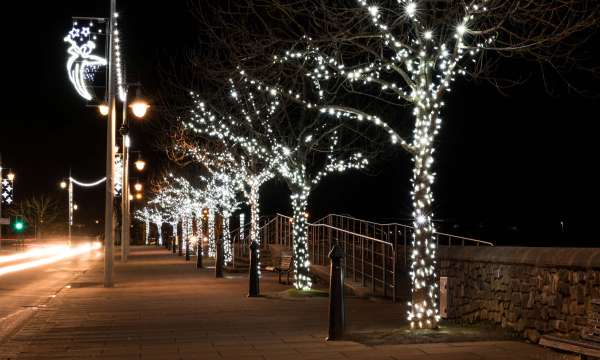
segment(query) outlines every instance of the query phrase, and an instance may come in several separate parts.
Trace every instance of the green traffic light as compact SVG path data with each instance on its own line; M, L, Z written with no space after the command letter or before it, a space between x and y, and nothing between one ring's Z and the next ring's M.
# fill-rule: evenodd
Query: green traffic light
M24 230L25 226L23 221L21 220L17 220L14 224L13 226L15 231L18 232L22 232Z

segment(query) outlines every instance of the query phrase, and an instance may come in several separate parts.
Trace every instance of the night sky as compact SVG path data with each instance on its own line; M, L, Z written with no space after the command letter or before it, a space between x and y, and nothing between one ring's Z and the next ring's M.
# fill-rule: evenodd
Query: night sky
M543 86L539 69L529 64L511 62L500 71L522 73L530 78L526 84L508 90L502 94L485 82L459 81L447 101L435 166L438 176L434 191L436 198L436 217L440 231L476 237L502 244L565 246L598 246L600 242L597 231L599 190L597 128L599 102L597 98L577 94L559 82L554 83L554 94L548 94ZM67 204L66 194L57 188L71 167L74 177L87 182L101 178L105 171L105 121L94 108L89 108L70 86L65 69L66 47L62 39L71 26L71 16L107 16L109 1L64 1L46 3L41 7L16 10L3 25L4 40L3 53L8 63L4 65L4 108L0 130L0 149L4 166L12 168L18 177L15 186L17 200L35 194L52 194ZM159 69L172 58L195 45L196 25L184 1L162 2L160 7L147 2L130 0L120 2L121 30L128 76L132 80L140 80L149 98L161 89ZM373 166L369 174L355 173L328 177L312 194L309 207L311 220L331 212L348 214L365 219L407 222L410 215L409 186L411 159L391 147L390 154ZM132 125L133 149L142 151L150 167L141 178L145 181L166 166L166 159L154 145L154 125L161 114L155 111L149 119ZM81 207L77 222L92 228L94 221L103 217L103 188L76 191L76 201ZM264 185L262 192L262 214L291 213L286 187L281 181ZM592 90L595 80L579 82Z

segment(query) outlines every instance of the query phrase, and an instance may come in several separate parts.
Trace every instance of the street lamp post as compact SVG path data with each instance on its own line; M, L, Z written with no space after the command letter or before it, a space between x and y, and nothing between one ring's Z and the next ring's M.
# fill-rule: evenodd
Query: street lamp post
M2 181L2 161L1 152L0 155L0 184ZM2 225L0 222L0 250L2 247ZM1 200L2 195L0 193L0 219L2 219L2 198Z
M131 105L128 106L128 100L127 95L128 91L126 91L123 101L122 125L120 129L120 133L122 137L123 148L122 195L121 214L122 212L121 231L121 258L124 263L128 259L130 240L130 201L129 196L130 192L129 183L129 130L127 112L129 106L137 118L143 118L149 105L141 97L139 88L140 84L137 84L130 84L138 86L136 97ZM134 163L139 172L143 170L145 163L140 158ZM143 166L139 166L140 162L142 162Z
M114 248L113 237L113 212L114 190L114 161L116 104L115 89L115 75L113 65L113 53L114 47L113 38L115 29L114 22L116 11L116 0L110 0L109 29L107 40L109 44L108 47L108 81L107 85L109 113L107 126L106 173L105 204L105 240L104 263L104 287L111 287L114 285L113 278L113 252Z
M120 133L122 135L123 151L122 191L121 202L121 213L122 217L121 222L121 259L123 262L127 262L130 242L130 216L129 181L129 172L128 168L129 160L129 140L127 118L127 92L123 103L122 122Z
M3 187L4 181L2 177L2 170L3 172L1 155L0 153L0 219L2 219L2 202L5 201L10 204L12 200L12 195L9 194L7 198L5 198L3 192L4 188ZM8 181L8 187L13 187L14 186L13 182L15 177L14 173L9 169L9 173L7 175L6 181ZM0 248L1 250L2 228L2 223L0 223ZM11 192L15 190L7 190Z
M73 187L72 174L70 169L69 171L68 193L68 245L71 246L72 244L72 235L73 215Z

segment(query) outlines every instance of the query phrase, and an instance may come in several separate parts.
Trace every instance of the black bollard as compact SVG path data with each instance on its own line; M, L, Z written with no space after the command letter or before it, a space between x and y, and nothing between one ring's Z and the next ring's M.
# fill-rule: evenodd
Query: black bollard
M183 254L183 244L181 240L181 237L179 237L178 240L178 256L182 256Z
M176 252L176 238L174 238L176 237L172 238L171 247L172 253L175 254Z
M197 264L196 262L197 269L201 269L203 266L203 253L201 244L199 241L197 248Z
M223 241L222 239L218 239L216 243L215 276L216 278L220 278L224 277L224 260Z
M190 246L189 237L186 241L185 257L186 261L190 261Z
M252 241L249 248L251 253L250 256L249 282L249 290L248 297L256 297L260 296L259 272L258 265L258 253L259 245L256 241Z
M341 260L344 256L343 249L336 244L335 244L328 255L331 260L330 271L329 307L329 329L327 341L339 340L343 338L345 326L345 312L343 288L343 272L341 264Z

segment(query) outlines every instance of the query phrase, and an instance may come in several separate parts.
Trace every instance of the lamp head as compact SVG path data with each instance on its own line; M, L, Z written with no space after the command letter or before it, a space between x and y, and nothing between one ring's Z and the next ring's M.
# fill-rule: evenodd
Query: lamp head
M146 163L145 161L140 158L141 159L136 160L134 164L135 164L136 169L139 171L143 171L145 167Z
M98 109L101 115L103 116L107 116L109 112L109 106L105 103L101 103L103 104L98 105Z
M130 109L131 107L133 113L136 117L141 119L145 116L147 111L150 106L147 100L143 97L142 97L140 88L138 88L136 92L136 96L132 103L130 105Z

